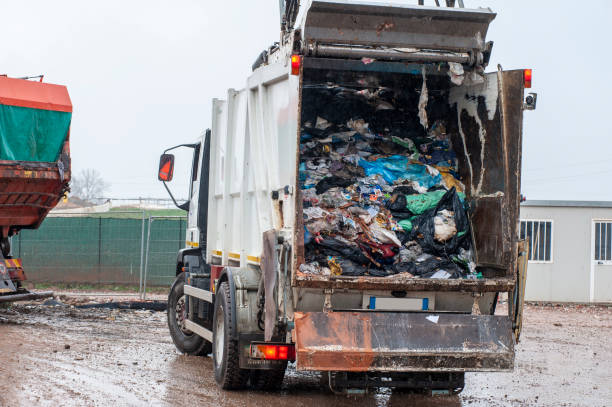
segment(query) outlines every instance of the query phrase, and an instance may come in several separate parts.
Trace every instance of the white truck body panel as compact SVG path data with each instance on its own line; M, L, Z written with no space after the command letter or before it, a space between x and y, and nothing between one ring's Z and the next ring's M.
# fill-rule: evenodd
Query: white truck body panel
M299 77L290 75L290 67L279 63L258 69L248 80L243 90L229 90L226 100L214 99L211 131L210 186L206 260L212 264L226 264L243 267L249 264L258 264L262 248L262 233L271 229L284 230L290 233L294 222L295 204L292 195L295 190L297 138L299 113ZM271 196L274 191L279 191L281 199L273 202ZM289 194L283 193L286 186Z

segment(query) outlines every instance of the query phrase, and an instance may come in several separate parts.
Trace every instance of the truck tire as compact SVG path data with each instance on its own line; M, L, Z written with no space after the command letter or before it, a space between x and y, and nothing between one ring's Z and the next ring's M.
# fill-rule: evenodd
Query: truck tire
M213 366L215 379L222 389L227 390L235 390L245 388L249 378L249 369L240 369L239 362L240 350L238 341L234 339L235 335L231 311L232 307L229 284L224 282L219 285L215 300L213 319Z
M286 361L282 366L278 366L278 367L272 370L251 370L250 381L251 387L257 390L262 390L271 391L280 390L283 382L287 364Z
M186 329L182 324L186 317L185 306L186 296L184 295L185 273L183 272L178 275L171 288L168 298L167 317L170 334L175 345L180 352L191 355L203 356L211 353L212 349L212 344L198 335Z

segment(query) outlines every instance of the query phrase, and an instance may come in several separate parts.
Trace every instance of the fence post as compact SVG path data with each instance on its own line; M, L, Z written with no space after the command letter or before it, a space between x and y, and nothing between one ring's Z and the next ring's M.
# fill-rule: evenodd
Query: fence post
M150 242L151 229L152 221L152 216L149 216L148 228L147 237L146 253L145 258L144 274L143 279L143 288L142 299L145 300L146 298L146 284L148 265L149 260Z
M179 219L179 225L178 232L179 230L178 243L178 250L182 249L181 248L181 241L182 229L183 219Z
M140 255L139 276L139 295L142 296L143 276L144 251L145 226L145 211L142 211L141 226L141 251Z
M102 233L101 229L102 227L102 218L100 215L99 219L99 223L98 244L98 284L102 283L101 282L101 253Z

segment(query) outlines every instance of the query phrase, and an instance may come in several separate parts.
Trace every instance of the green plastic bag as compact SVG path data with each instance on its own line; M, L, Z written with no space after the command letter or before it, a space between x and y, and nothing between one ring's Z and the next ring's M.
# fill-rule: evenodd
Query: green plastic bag
M445 195L447 191L443 190L438 190L421 194L413 195L406 195L406 202L407 200L406 208L415 215L420 215L430 210L435 208L440 200ZM465 199L465 194L461 193L458 193L459 199L463 203Z

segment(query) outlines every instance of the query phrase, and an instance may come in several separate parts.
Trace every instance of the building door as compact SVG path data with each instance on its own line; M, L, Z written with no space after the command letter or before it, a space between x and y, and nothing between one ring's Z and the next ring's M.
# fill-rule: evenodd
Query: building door
M593 220L592 231L593 238L592 242L590 288L590 298L591 302L612 302L612 220Z

